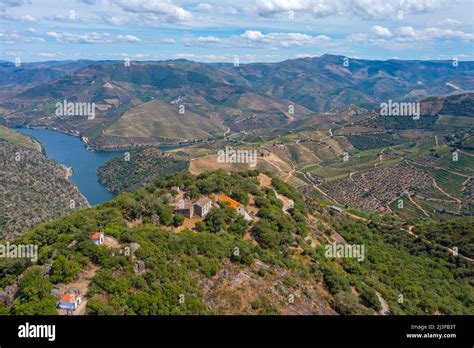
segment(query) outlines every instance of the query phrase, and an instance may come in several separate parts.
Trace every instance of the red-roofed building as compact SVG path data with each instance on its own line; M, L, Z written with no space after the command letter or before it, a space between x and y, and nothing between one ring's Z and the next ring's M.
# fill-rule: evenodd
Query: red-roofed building
M222 194L221 195L217 195L216 200L219 202L225 202L230 204L230 206L237 210L238 214L243 216L246 221L252 221L252 217L247 213L243 205L231 198L226 195Z
M92 242L93 242L97 245L101 245L104 241L104 239L105 237L103 232L96 231L91 233L91 238Z
M230 204L233 208L237 209L240 205L240 203L229 197L227 195L221 194L222 195L217 195L217 201L220 202L226 202Z
M67 294L63 294L58 305L58 308L68 310L75 310L81 303L81 298L79 295L70 293L65 293Z

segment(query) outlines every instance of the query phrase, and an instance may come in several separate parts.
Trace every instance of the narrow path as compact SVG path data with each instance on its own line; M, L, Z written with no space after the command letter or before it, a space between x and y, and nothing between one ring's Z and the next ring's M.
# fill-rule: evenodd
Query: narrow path
M382 308L381 309L379 312L379 314L384 315L390 315L389 306L386 300L382 297L380 293L376 291L376 294L380 302Z
M79 280L70 283L64 284L58 284L60 289L61 293L65 293L68 289L73 288L78 289L81 297L81 303L78 307L71 315L84 315L86 308L88 300L87 296L90 284L97 271L98 267L94 264L89 264L91 265L86 266L79 276ZM67 310L57 309L59 315L67 315Z
M416 203L408 193L407 196L411 203L417 207L425 216L430 217L430 216L417 202Z
M433 186L445 195L450 198L454 200L458 203L460 204L462 202L459 199L449 194L439 187L436 182L435 178L433 178Z

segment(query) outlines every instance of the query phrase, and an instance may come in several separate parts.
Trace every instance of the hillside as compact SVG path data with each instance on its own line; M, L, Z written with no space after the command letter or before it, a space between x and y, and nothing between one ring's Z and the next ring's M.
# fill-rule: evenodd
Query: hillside
M422 100L420 108L423 115L444 115L457 116L474 117L474 93L468 93L466 94L459 94L447 96L433 97Z
M18 68L14 63L8 62L0 62L0 86L13 85L25 85L40 84L55 80L61 77L72 73L87 66L92 63L92 61L81 60L77 61L44 62L32 63L22 63Z
M184 104L184 111L181 115L178 105L171 105L158 100L154 100L140 105L129 110L125 113L115 122L110 125L103 133L106 136L114 136L130 138L145 138L154 137L164 139L168 139L168 142L184 141L190 138L206 138L212 134L221 135L225 132L224 126L209 117L191 112L186 110L186 105Z
M37 141L33 138L22 134L6 127L0 125L0 139L7 141L13 145L35 151L42 152L42 145Z
M15 241L22 244L39 243L40 257L37 265L18 259L0 259L0 312L4 314L57 314L56 306L61 290L76 286L76 279L86 279L79 290L83 298L82 311L87 314L128 315L221 314L377 314L381 311L380 296L387 301L391 314L472 314L472 287L468 284L473 265L461 257L451 256L445 248L416 237L395 225L355 219L344 212L338 213L297 192L282 182L255 171L227 174L221 170L195 176L183 173L157 180L140 191L122 194L106 204L75 212L64 218L38 226ZM172 204L183 197L194 199L204 196L214 200L217 194L226 194L238 201L253 218L249 223L227 203L214 203L211 212L203 219L198 216L188 219L173 212ZM366 246L361 259L327 256L327 246L334 242ZM105 241L99 247L90 240L91 232L99 230L105 234ZM294 208L287 207L288 199L293 199ZM430 227L443 230L445 226L441 224ZM459 218L459 222L466 226L466 218Z
M87 203L76 187L66 178L66 168L49 159L40 152L42 146L33 139L0 126L0 158L2 158L2 165L0 169L0 194L2 201L0 212L0 239L12 239L24 233L35 225L44 221L48 221L65 215L71 212L70 201L74 199L76 209L86 207Z
M166 176L170 174L182 171L186 171L189 163L187 159L167 154L156 148L147 148L129 152L130 157L125 160L125 157L117 156L98 169L98 175L101 183L108 188L111 192L118 193L135 190L149 183L158 178Z
M76 71L70 67L67 74L60 74L54 79L37 79L37 83L18 90L14 88L0 95L0 123L11 126L22 125L53 127L86 136L93 148L131 147L169 143L221 136L229 129L233 132L244 132L271 127L280 127L320 118L321 113L332 111L355 115L377 108L389 99L412 101L452 93L455 85L457 93L473 92L471 72L474 66L474 62L462 62L454 69L450 61L403 61L399 60L377 61L350 59L349 66L344 66L344 56L324 55L320 57L296 59L275 63L242 64L236 67L231 64L207 64L181 60L149 62L133 62L126 68L122 62L114 61L89 63ZM79 116L55 116L54 104L65 99L69 101L97 103L96 118L92 120ZM6 78L15 72L6 69ZM178 112L184 106L184 115Z

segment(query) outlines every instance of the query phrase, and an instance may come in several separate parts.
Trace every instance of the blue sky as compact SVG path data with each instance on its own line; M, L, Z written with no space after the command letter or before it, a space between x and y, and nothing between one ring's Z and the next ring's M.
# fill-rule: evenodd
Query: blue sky
M18 56L23 62L74 59L111 59L154 60L182 58L207 62L233 62L236 55L242 63L260 61L276 61L307 56L317 56L327 53L369 59L445 59L474 60L474 0L255 0L251 1L173 0L0 0L0 59L13 61Z

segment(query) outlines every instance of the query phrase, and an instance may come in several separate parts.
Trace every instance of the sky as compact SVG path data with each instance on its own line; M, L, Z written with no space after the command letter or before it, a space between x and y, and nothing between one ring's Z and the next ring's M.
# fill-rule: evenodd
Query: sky
M143 60L186 59L205 62L233 62L237 59L241 63L278 61L303 57L333 54L366 59L407 59L428 60L443 59L474 60L474 0L243 0L239 1L217 0L0 0L0 60L13 61L18 58L23 62L84 59L101 60L118 59Z

